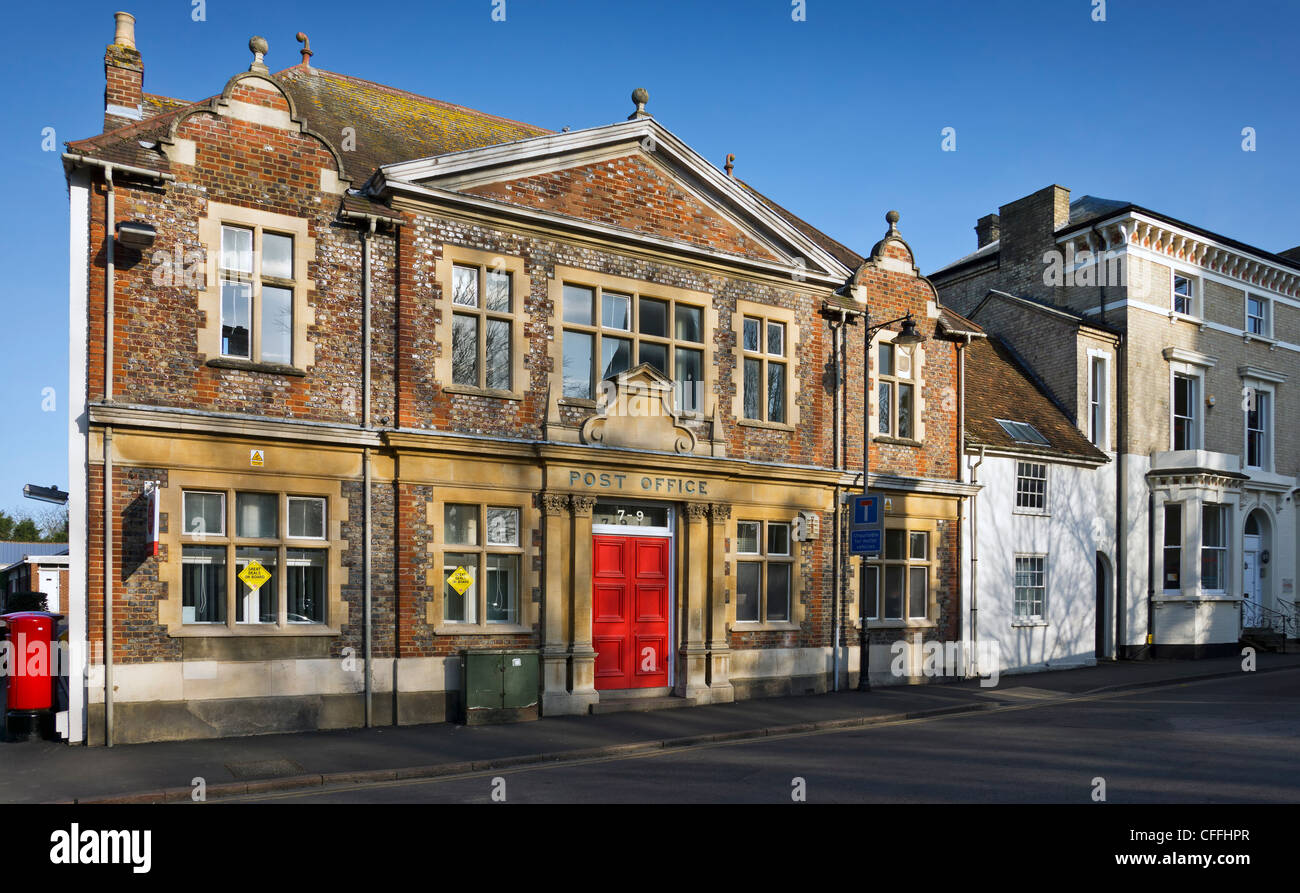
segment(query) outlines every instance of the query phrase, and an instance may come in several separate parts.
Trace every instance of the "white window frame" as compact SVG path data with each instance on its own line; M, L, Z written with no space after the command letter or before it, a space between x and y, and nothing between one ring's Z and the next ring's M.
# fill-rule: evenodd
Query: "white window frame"
M1102 451L1110 451L1110 372L1111 354L1098 350L1089 350L1087 354L1088 360L1088 387L1087 404L1089 409L1087 434L1090 441ZM1100 367L1100 394L1094 371L1094 367Z
M328 527L328 500L324 497L305 495L287 494L286 502L285 539L312 541L321 541L327 539ZM321 503L321 530L320 534L295 535L291 533L291 526L292 504L295 500L302 501L311 501Z
M1048 606L1047 599L1049 588L1049 568L1048 555L1044 553L1015 553L1013 559L1013 609L1012 613L1013 623L1024 624L1046 624ZM1041 585L1036 586L1022 587L1018 584L1019 566L1022 561L1038 562L1038 568L1029 572L1041 574ZM1042 590L1038 600L1040 610L1036 613L1020 613L1021 602L1020 589L1033 590Z
M1015 470L1015 503L1014 512L1020 514L1049 515L1050 473L1050 465L1045 461L1026 459L1017 459ZM1021 481L1038 481L1042 481L1042 506L1023 505L1021 501L1022 495L1035 496L1029 488L1022 488ZM1035 468L1041 468L1042 473L1041 477L1031 473Z
M870 393L872 438L898 441L908 444L922 443L924 439L924 363L925 353L923 344L900 345L896 343L898 333L891 331L881 331L872 344L871 368L873 379ZM911 433L905 438L899 434L898 413L900 385L910 386L912 395ZM888 385L890 394L889 419L890 431L885 433L880 430L881 417L879 396L881 385ZM893 368L890 375L880 373L880 350L887 345L893 350ZM906 350L910 357L910 372L906 375L900 375L898 369L899 350Z
M524 625L525 593L528 583L527 551L524 544L528 519L524 506L507 501L475 501L471 500L449 499L438 504L437 555L436 565L442 577L437 602L437 634L513 632L520 631ZM513 620L491 620L487 619L488 579L488 560L490 555L514 555L518 560L516 590L513 594ZM477 555L476 567L473 571L473 619L458 620L448 619L445 590L449 554L471 554ZM475 508L476 544L452 543L447 541L446 509L450 506L467 506ZM515 543L490 543L489 536L488 512L497 509L513 511L516 515Z
M1186 522L1189 506L1196 507L1194 502L1169 500L1162 503L1157 518L1159 527L1160 557L1159 561L1160 591L1168 595L1181 595L1187 579L1184 558L1188 551L1186 537ZM1166 577L1165 570L1167 559L1167 552L1177 549L1178 586L1171 588ZM1177 530L1174 544L1169 544L1169 509L1177 507L1179 515L1179 526Z
M1199 369L1183 364L1171 364L1169 383L1169 438L1170 450L1204 450L1204 432L1205 414L1203 404L1204 398L1204 373ZM1176 440L1175 412L1176 406L1176 382L1179 377L1186 378L1193 382L1193 392L1190 406L1195 414L1192 418L1195 437L1195 444L1191 446L1179 447Z
M1170 316L1175 317L1193 319L1201 319L1202 279L1194 273L1176 268L1171 268L1169 285L1170 291L1170 298L1168 304ZM1190 293L1187 297L1190 306L1186 312L1176 309L1177 296L1175 291L1177 278L1182 278L1188 280Z
M225 322L225 304L222 290L226 282L246 284L250 287L247 298L248 316L248 354L226 353L223 344L219 355L224 358L266 365L294 366L299 360L295 344L299 323L298 295L305 272L299 268L298 234L258 223L222 221L218 228L217 258L219 306L218 335L220 345ZM288 291L290 320L288 339L288 360L264 360L265 336L264 291L267 286ZM280 278L263 272L263 245L267 235L288 239L290 244L290 278ZM243 271L225 267L224 235L228 229L251 233L251 271Z
M1264 471L1272 471L1275 463L1275 439L1277 407L1276 392L1274 386L1246 377L1243 386L1243 426L1244 432L1242 462L1244 467ZM1250 429L1251 404L1261 395L1266 398L1265 428L1261 429ZM1263 461L1259 464L1249 464L1251 430L1261 430L1263 435Z
M1246 291L1244 300L1245 314L1244 334L1248 337L1269 340L1273 339L1273 331L1274 303L1273 299L1261 293ZM1262 310L1262 316L1253 316L1250 311L1250 306L1252 299L1260 303ZM1252 330L1251 322L1255 319L1261 319L1261 330L1257 332Z
M1201 514L1197 519L1200 529L1200 538L1196 567L1198 588L1203 593L1223 594L1232 584L1233 570L1231 563L1233 534L1232 525L1233 514L1230 504L1207 501L1201 502L1199 507ZM1206 587L1203 576L1204 553L1211 550L1222 553L1220 586L1213 589ZM1219 509L1221 516L1220 530L1222 537L1222 543L1214 546L1208 546L1205 541L1204 511L1211 508Z

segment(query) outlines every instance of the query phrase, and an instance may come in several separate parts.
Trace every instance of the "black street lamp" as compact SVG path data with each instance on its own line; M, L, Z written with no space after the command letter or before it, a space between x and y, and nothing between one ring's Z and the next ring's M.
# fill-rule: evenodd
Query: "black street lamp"
M864 319L868 322L864 329L864 370L863 415L863 460L862 491L863 497L868 495L870 429L870 377L869 372L872 341L876 333L889 326L901 322L901 331L893 341L894 345L913 345L926 341L927 337L919 332L910 310L905 316L872 325L867 314L868 307L864 306ZM866 618L865 591L860 602L862 613L860 632L859 691L870 691L869 674L870 669L869 636ZM876 509L883 525L883 506ZM879 582L876 593L879 599ZM862 579L865 584L865 572Z

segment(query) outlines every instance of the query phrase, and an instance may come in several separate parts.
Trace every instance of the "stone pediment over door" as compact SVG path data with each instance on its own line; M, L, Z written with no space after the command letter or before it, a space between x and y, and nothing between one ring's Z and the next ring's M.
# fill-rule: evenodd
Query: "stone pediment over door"
M602 383L595 413L584 420L580 430L583 443L619 448L671 452L686 455L696 453L702 445L697 432L701 422L710 433L714 422L701 416L687 417L677 411L673 382L649 364L643 363Z

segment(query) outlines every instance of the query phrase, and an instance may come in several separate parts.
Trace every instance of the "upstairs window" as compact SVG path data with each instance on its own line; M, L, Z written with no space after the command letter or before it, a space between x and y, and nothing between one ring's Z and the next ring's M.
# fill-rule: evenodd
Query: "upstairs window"
M743 320L742 341L744 418L784 424L787 420L786 403L787 381L787 328L786 323L761 317L745 316Z
M1248 334L1255 335L1267 338L1272 336L1271 309L1271 300L1258 295L1248 294L1246 312L1246 330Z
M1246 466L1254 468L1271 469L1271 392L1249 387L1246 399Z
M1195 315L1196 279L1174 272L1172 287L1172 304L1171 308L1174 313L1186 315Z
M1016 509L1036 513L1047 513L1047 465L1042 463L1018 461L1016 481Z
M221 288L221 356L264 363L289 365L293 363L295 270L294 265L294 237L253 227L222 225L219 273Z
M562 389L563 397L595 400L600 383L645 362L675 383L680 411L703 411L704 308L690 303L575 284L564 283L562 304L563 337Z
M1172 408L1172 450L1192 450L1199 449L1199 423L1197 411L1197 396L1199 381L1195 376L1175 373L1173 379Z
M877 434L910 440L915 438L915 393L916 387L913 374L913 347L901 346L888 342L880 342L877 346Z
M1107 359L1102 356L1091 356L1089 374L1089 440L1100 449L1107 449L1107 431L1109 419L1108 402Z
M514 301L512 276L509 271L490 267L454 264L452 276L452 384L488 390L512 391L512 352L514 316Z

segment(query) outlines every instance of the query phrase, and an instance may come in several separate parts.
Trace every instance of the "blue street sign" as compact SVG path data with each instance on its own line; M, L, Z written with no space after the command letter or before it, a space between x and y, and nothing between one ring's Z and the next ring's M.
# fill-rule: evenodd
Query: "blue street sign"
M851 527L857 527L879 524L879 497L875 495L854 495L852 501Z
M881 531L877 529L860 529L851 529L851 553L857 555L868 555L879 554L881 550Z

